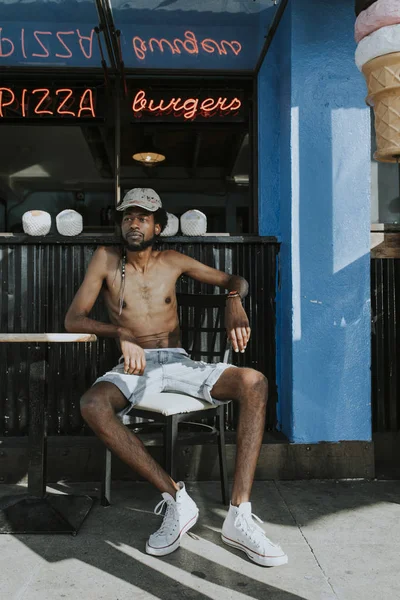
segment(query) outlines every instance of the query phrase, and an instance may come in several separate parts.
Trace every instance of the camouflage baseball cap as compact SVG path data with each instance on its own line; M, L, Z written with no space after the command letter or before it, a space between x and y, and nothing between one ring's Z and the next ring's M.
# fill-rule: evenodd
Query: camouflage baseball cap
M163 206L158 194L152 188L133 188L126 193L121 203L117 206L116 210L123 211L131 207L137 206L149 211L154 212Z

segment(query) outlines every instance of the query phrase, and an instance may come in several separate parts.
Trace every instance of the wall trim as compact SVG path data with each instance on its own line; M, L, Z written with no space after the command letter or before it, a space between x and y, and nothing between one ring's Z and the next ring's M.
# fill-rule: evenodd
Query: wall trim
M335 479L358 478L370 479L375 477L374 456L374 443L365 441L345 441L336 443L294 444L279 440L263 444L256 472L256 480ZM48 482L54 482L62 480L77 481L99 481L101 472L102 462L104 454L102 445L97 438L89 436L61 437L48 437ZM212 443L206 444L192 443L187 438L178 447L178 478L189 481L219 480L218 454L216 445ZM26 481L27 461L27 437L2 437L0 441L0 483L13 484ZM135 480L139 479L119 459L113 458L113 480ZM141 436L144 442L156 460L162 461L161 436ZM236 446L232 439L226 445L229 477L232 479Z

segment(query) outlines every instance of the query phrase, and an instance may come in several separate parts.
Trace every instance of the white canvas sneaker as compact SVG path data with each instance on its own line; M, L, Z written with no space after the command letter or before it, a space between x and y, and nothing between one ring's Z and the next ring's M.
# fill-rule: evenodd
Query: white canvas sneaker
M224 543L244 551L251 560L260 565L269 567L282 565L288 563L288 557L279 546L272 543L266 536L262 528L257 525L254 519L261 523L260 519L251 513L251 502L241 503L238 507L230 505L229 511L222 528L222 540Z
M176 493L175 499L168 493L162 493L163 500L155 507L154 514L161 514L165 506L165 515L161 527L153 534L150 537L146 544L146 553L153 555L160 556L170 554L179 547L181 537L190 529L194 526L197 521L199 512L197 506L187 493L183 482L178 482L179 489Z

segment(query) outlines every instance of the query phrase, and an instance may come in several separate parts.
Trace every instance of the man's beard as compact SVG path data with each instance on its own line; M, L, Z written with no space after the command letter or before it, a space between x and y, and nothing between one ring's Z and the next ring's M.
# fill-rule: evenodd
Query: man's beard
M123 241L124 245L128 251L133 252L139 252L144 250L148 248L148 247L152 247L155 241L157 236L154 235L153 237L147 240L142 240L141 242L134 245L129 243L129 241L123 238Z

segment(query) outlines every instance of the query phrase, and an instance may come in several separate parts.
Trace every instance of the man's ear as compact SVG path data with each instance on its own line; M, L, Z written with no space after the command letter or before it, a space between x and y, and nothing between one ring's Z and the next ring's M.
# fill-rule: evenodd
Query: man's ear
M161 225L159 224L155 224L155 234L158 235L161 233Z

